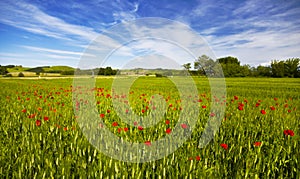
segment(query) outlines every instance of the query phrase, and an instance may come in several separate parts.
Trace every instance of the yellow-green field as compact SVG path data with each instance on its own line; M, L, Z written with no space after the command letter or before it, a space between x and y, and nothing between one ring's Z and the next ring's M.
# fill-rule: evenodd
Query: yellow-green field
M1 96L0 119L0 178L110 178L246 178L300 178L300 142L300 115L299 111L300 103L300 79L248 78L226 78L227 96L216 99L211 95L208 80L204 78L194 77L198 90L198 98L196 102L199 108L199 116L191 137L173 153L159 160L143 163L128 163L110 158L97 150L87 139L83 134L78 124L78 117L73 113L85 103L84 99L78 101L73 104L72 97L74 93L73 79L0 79ZM96 88L90 89L95 95L95 101L99 115L99 120L103 120L104 126L99 123L99 128L106 126L112 133L127 140L142 143L148 146L154 141L172 133L182 109L177 89L167 78L141 77L131 86L128 96L132 110L138 115L145 116L151 111L156 109L150 107L151 100L153 95L159 93L164 96L167 106L165 116L153 127L146 128L139 125L131 126L123 122L118 116L112 104L112 98L123 98L112 94L111 87L114 78L98 78L96 84ZM203 148L198 148L200 138L210 113L211 99L219 101L219 105L226 105L226 111L220 127L213 140ZM183 132L189 128L188 124L181 124ZM82 87L82 91L89 90Z

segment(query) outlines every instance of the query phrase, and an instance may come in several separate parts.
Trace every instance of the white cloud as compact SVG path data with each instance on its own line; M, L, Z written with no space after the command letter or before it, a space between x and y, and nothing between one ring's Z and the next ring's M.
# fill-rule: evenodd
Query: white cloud
M66 39L72 40L72 38L80 38L88 41L93 39L99 34L92 29L88 27L70 24L56 17L51 16L45 13L35 6L33 5L22 2L17 2L13 1L9 3L5 2L0 3L1 7L5 7L0 12L1 17L0 22L9 25L34 33L55 38L67 40Z

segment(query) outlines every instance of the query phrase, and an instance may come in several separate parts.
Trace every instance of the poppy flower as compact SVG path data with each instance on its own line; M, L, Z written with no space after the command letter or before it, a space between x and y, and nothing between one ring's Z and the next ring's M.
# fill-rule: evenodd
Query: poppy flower
M113 122L112 125L114 127L118 126L118 123L117 122Z
M193 160L193 157L190 157L189 160Z
M289 135L293 137L294 135L294 131L292 130L284 130L284 134L285 136L289 136Z
M279 100L277 99L279 98L274 98L275 101Z
M292 111L289 109L288 112L289 113Z
M271 110L275 110L275 107L273 106L270 107Z
M122 129L125 131L123 132L127 132L128 130L128 128L126 127Z
M63 130L66 131L69 129L66 127L64 127Z
M204 105L201 107L204 109L207 107Z
M41 126L41 120L36 120L36 126Z
M111 112L108 108L107 111L107 113L110 113Z
M143 113L146 111L143 109L140 111Z
M181 127L184 129L188 128L187 124L181 124Z
M258 107L260 104L261 103L256 103L256 107Z
M23 113L27 113L25 112L28 110L24 109L22 111Z
M226 150L228 149L228 145L224 143L223 143L219 145L221 146L221 147Z
M210 117L214 117L215 115L215 113L210 113Z
M165 124L169 125L171 123L169 122L171 121L167 120L166 119Z
M151 141L145 141L144 144L148 146L151 146Z
M243 110L243 106L239 105L241 106L238 106L239 111L240 110Z
M261 114L265 115L266 113L266 111L265 110L261 110Z
M201 157L200 159L200 156L197 156L194 158L198 161L200 161Z
M238 100L238 96L234 96L234 99L237 100Z
M172 130L169 128L167 130L166 128L166 133L169 134L170 134Z
M118 133L120 133L123 129L122 128L118 128Z
M139 123L135 121L134 124L134 126L137 126L138 124Z
M138 130L142 131L143 129L143 127L142 126L138 126Z
M44 121L48 121L49 119L49 117L45 116L44 119Z
M32 114L27 117L29 118L33 118L37 115L36 114Z
M261 142L256 142L255 141L254 146L257 147L261 146Z
M105 116L105 114L101 113L100 116L100 118L104 118Z

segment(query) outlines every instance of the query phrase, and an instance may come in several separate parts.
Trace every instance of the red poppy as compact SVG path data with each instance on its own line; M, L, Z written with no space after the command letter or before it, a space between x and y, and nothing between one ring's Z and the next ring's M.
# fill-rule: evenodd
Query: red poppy
M66 127L64 127L63 130L66 131L69 129Z
M228 145L224 143L223 143L219 145L221 146L221 147L226 150L228 149Z
M100 116L100 118L104 118L105 116L105 114L101 113Z
M195 159L198 161L201 159L200 156L196 156Z
M164 122L168 125L171 123L169 122L171 121L167 120Z
M202 107L203 109L207 108L204 104Z
M214 117L215 115L215 113L210 113L210 117Z
M123 129L122 128L118 128L118 133L120 133Z
M257 147L261 146L261 142L256 142L255 141L254 146Z
M241 106L238 106L239 111L240 110L243 110L243 106L239 105Z
M169 107L172 107L172 104L169 104Z
M29 118L33 118L37 115L36 114L32 114L27 117Z
M114 127L118 126L118 123L117 122L113 122L112 125Z
M172 130L169 128L167 130L166 128L166 133L169 134L170 134Z
M44 119L44 121L48 121L49 119L49 117L45 116Z
M275 101L279 100L277 99L279 98L274 98Z
M189 160L193 160L192 156L191 158L190 156Z
M148 146L151 146L151 141L145 141L144 144Z
M181 127L184 129L188 128L187 124L181 124Z
M234 96L234 99L237 100L238 100L238 96Z
M290 136L288 135L293 136L294 136L294 131L292 130L284 130L284 135L286 136Z
M273 106L270 107L271 110L275 110L275 107Z
M248 100L246 99L243 100L245 101L243 102L248 103Z
M289 109L288 112L289 113L292 111Z
M23 113L27 113L25 112L28 110L24 109L22 111Z
M142 126L138 126L138 130L142 131L143 129L143 127Z
M143 109L140 111L143 113L146 111Z
M260 104L261 103L256 103L256 107L258 107Z
M266 111L265 110L261 110L261 114L265 115L266 113Z
M127 132L128 130L128 128L126 126L123 130L125 131L123 132Z
M110 113L111 112L108 108L107 111L107 113Z
M137 126L138 124L139 123L135 121L134 124L134 126Z
M41 126L41 120L36 120L36 126Z

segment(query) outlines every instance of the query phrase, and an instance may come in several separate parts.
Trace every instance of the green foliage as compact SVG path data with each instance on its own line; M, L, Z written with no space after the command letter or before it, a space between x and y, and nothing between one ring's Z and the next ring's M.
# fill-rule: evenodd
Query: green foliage
M111 67L108 67L104 68L100 68L98 72L98 75L104 75L108 76L112 75L116 75L118 71L117 70L113 70Z
M6 75L8 73L7 68L8 67L2 66L0 64L0 75Z

